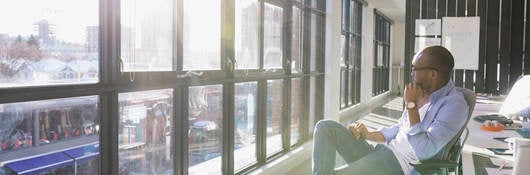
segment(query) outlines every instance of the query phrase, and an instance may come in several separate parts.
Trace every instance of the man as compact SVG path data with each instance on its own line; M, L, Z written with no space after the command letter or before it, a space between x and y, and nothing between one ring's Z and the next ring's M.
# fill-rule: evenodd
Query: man
M314 136L313 165L313 174L317 175L340 174L352 175L357 174L418 174L409 163L437 157L442 149L457 133L463 126L468 115L469 107L462 93L456 90L450 78L454 63L453 57L448 50L440 46L431 46L416 54L412 63L411 75L413 79L413 83L406 85L403 97L406 104L406 108L397 124L389 128L384 128L374 132L369 132L363 124L356 123L352 124L347 128L332 120L323 120L318 122ZM335 169L335 155L336 151L348 162L347 166ZM368 144L366 140L379 142L375 148Z

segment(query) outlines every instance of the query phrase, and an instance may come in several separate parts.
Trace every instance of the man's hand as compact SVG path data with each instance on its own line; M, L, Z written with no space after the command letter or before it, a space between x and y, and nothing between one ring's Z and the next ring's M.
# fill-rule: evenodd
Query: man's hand
M405 86L404 95L403 95L405 102L413 102L418 103L419 99L423 96L423 90L421 86L415 83L410 83Z
M364 124L360 123L353 123L348 126L349 131L353 134L356 139L364 138L368 131Z

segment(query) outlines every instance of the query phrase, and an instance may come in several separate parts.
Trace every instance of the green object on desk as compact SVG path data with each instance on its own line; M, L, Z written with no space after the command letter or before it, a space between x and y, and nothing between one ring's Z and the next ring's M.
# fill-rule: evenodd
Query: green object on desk
M518 133L523 137L527 139L530 139L530 132L524 132L520 129L515 130L518 132L516 133Z

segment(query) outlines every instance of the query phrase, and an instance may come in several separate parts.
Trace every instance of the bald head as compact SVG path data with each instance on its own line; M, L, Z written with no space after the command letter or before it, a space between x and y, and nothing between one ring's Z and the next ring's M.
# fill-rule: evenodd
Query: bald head
M452 69L453 71L454 63L454 59L452 55L449 50L448 51L445 47L439 46L432 46L424 49L416 56L424 58L427 64L428 65L432 67L437 68L440 74L441 80L445 83L450 80Z

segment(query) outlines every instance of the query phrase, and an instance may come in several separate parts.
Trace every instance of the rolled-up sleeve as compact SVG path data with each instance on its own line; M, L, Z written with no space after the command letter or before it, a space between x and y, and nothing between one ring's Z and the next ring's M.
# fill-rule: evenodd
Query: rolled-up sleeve
M443 101L438 110L432 111L436 113L433 122L428 126L417 124L413 125L408 132L407 135L408 140L414 151L417 157L421 160L429 159L438 153L458 132L463 126L467 118L469 111L468 112L469 107L463 98L451 98Z
M395 138L399 130L400 126L399 125L395 125L391 127L384 127L379 129L379 130L384 137L386 143L390 142L391 140Z

